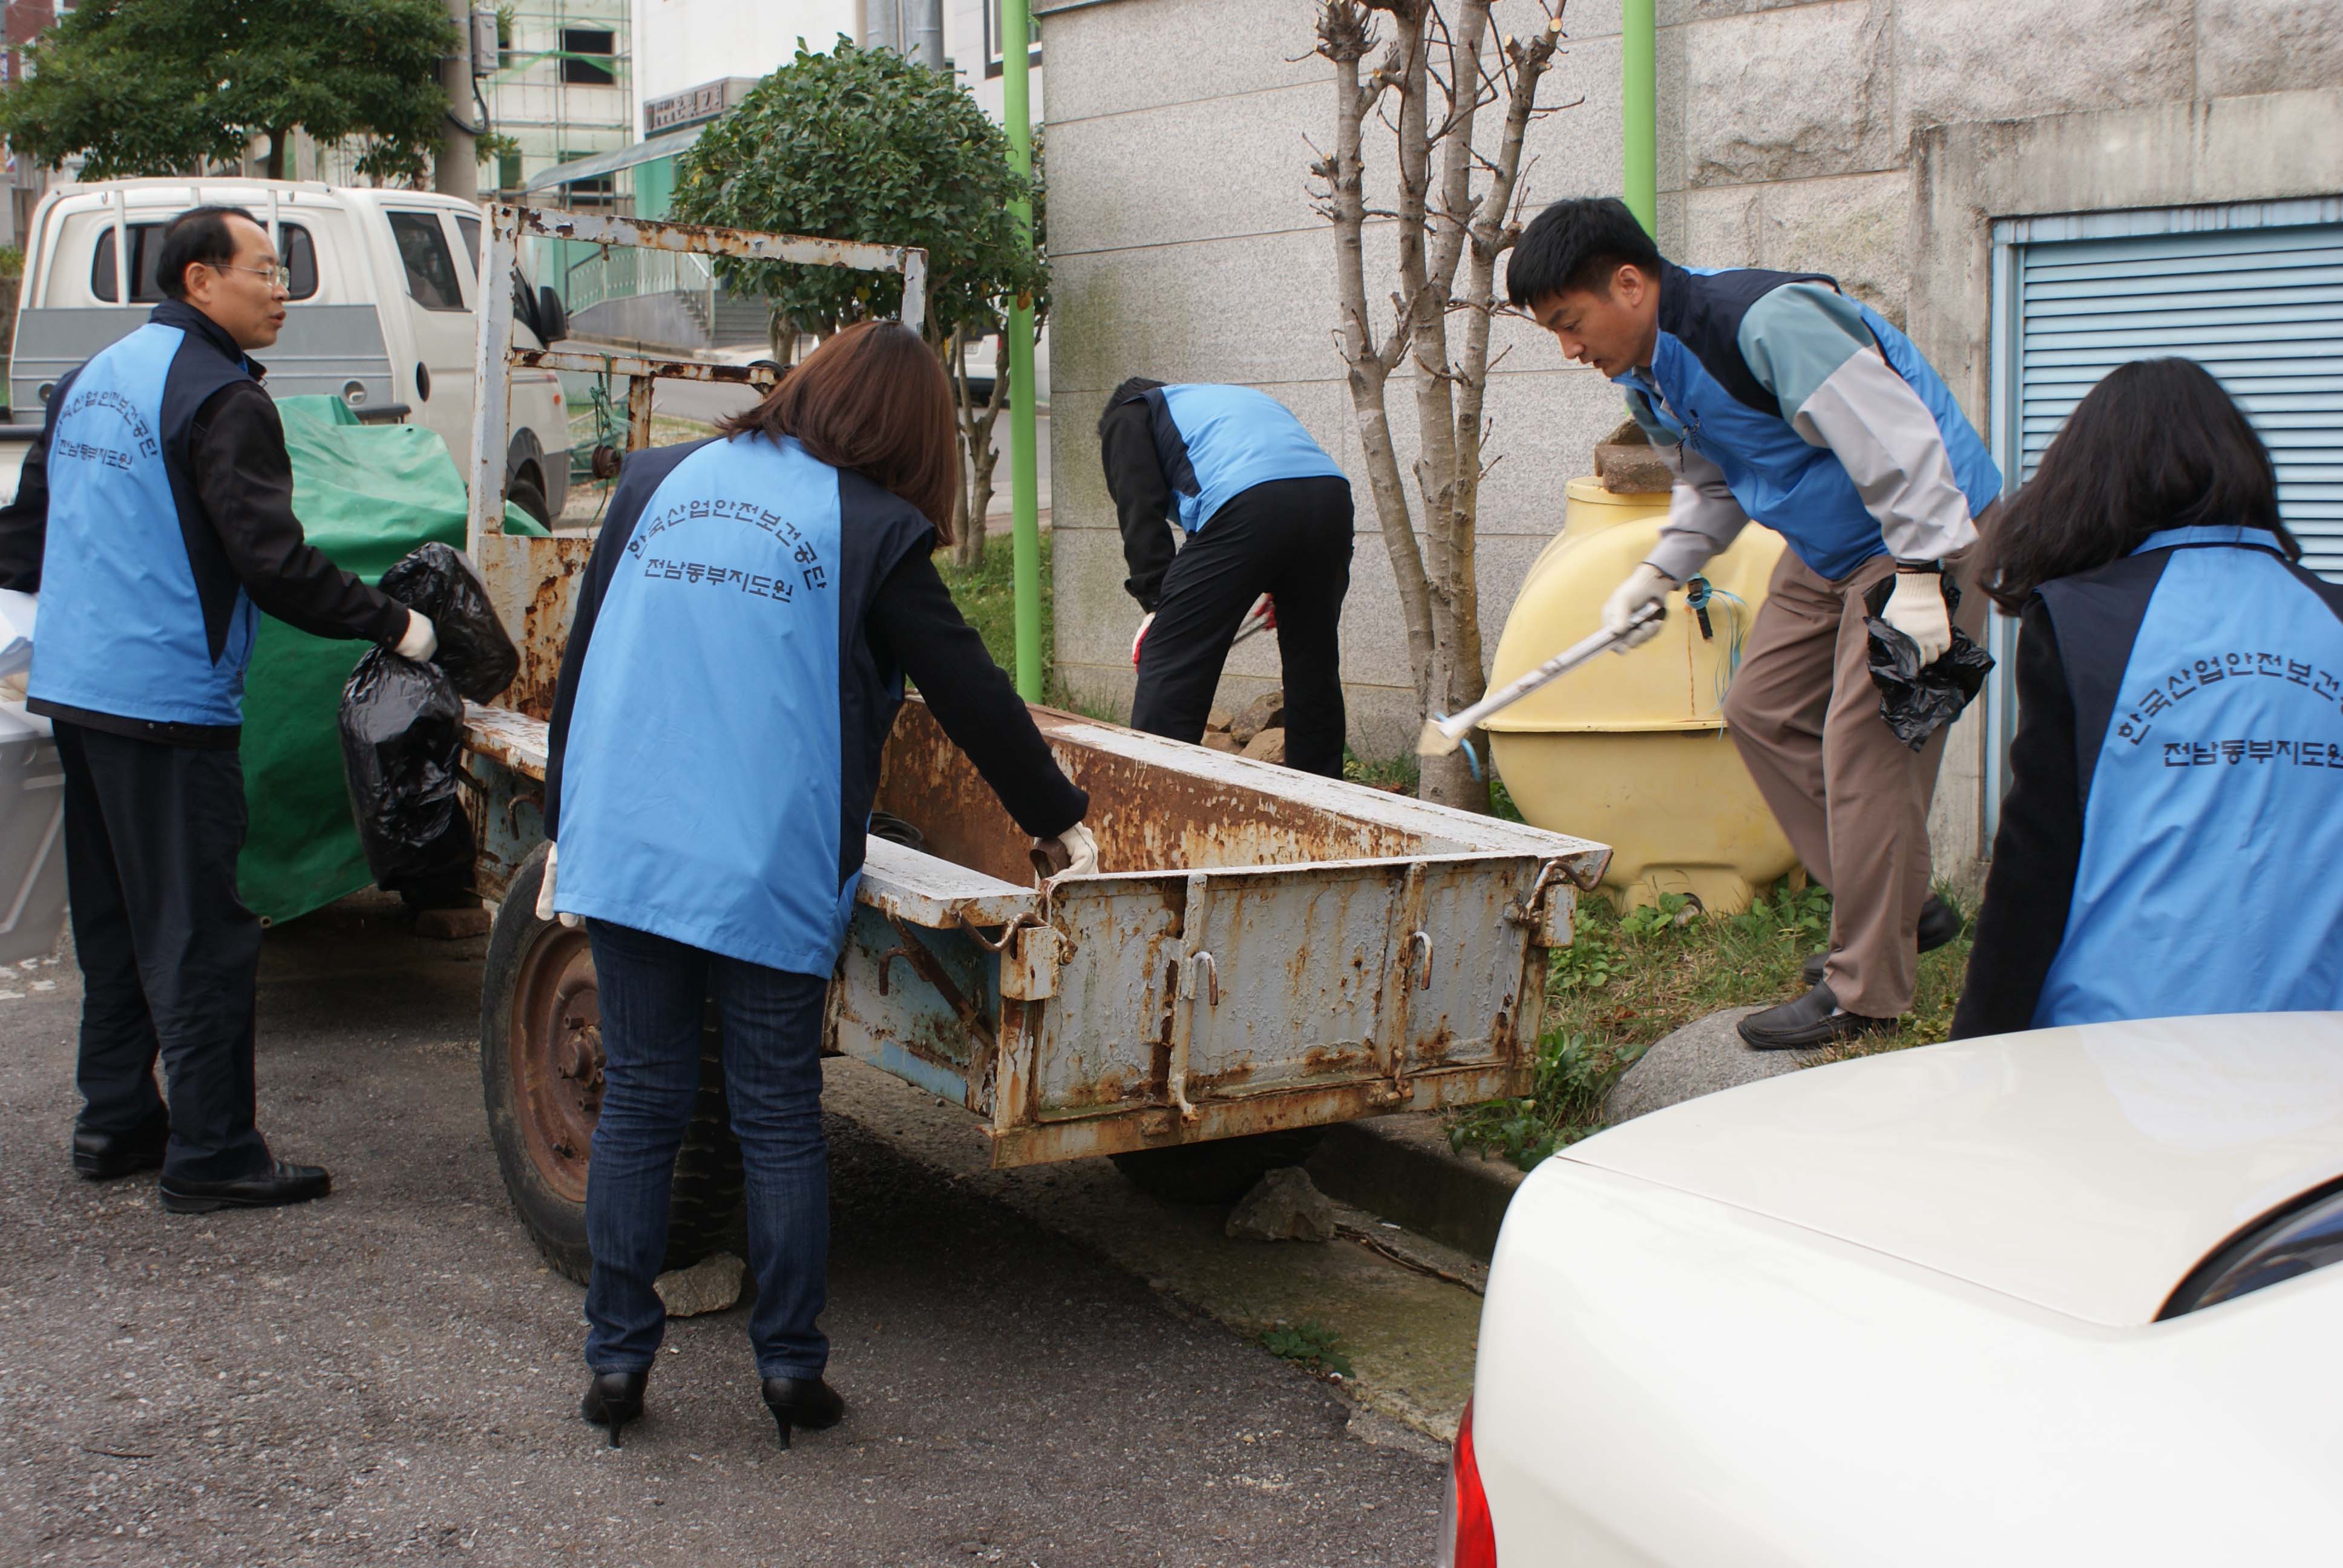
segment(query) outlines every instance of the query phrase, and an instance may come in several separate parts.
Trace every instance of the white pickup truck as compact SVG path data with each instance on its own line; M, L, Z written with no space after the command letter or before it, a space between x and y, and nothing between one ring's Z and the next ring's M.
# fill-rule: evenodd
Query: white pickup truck
M16 472L57 379L144 322L162 296L156 277L163 229L176 215L199 205L240 205L270 228L291 277L287 321L277 345L259 355L274 396L323 394L342 398L363 421L403 421L427 426L445 438L459 471L468 474L476 395L474 365L482 215L477 204L437 194L242 178L148 178L62 186L42 199L30 226L8 386L11 425L0 438L0 498L14 495ZM568 490L569 439L562 389L554 371L515 371L506 469L508 499L547 524L558 516ZM552 289L530 290L516 272L516 337L535 347L566 336L567 319Z

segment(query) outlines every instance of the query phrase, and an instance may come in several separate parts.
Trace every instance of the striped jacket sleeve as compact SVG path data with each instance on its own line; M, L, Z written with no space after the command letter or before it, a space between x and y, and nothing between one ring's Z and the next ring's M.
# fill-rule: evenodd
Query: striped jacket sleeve
M1936 420L1918 395L1888 363L1865 326L1858 305L1823 285L1799 282L1771 291L1749 308L1739 329L1738 347L1753 375L1776 397L1784 417L1806 443L1831 450L1846 468L1891 553L1900 559L1939 559L1966 547L1977 538L1968 506Z

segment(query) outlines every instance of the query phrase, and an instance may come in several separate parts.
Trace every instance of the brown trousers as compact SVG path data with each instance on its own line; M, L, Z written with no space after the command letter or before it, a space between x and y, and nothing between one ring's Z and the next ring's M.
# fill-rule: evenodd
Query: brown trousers
M1942 729L1916 754L1896 739L1880 715L1880 693L1869 676L1864 593L1895 570L1892 558L1876 556L1837 582L1822 578L1786 548L1775 573L1725 706L1725 717L1741 757L1810 875L1834 894L1833 920L1825 979L1843 1009L1867 1017L1896 1017L1913 1003L1916 974L1916 921L1932 883L1926 820L1945 740ZM1965 579L1955 625L1979 637L1988 600ZM1946 563L1957 568L1972 552L1963 551Z

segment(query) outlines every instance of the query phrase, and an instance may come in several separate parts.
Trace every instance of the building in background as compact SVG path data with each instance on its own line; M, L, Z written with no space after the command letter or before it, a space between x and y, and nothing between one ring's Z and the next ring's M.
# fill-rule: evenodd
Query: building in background
M2277 456L2287 516L2322 571L2343 568L2343 33L2333 5L2285 0L2074 0L2063 5L1947 0L1659 0L1659 244L1683 262L1826 271L1904 328L1939 367L2015 482L2097 376L2127 358L2179 352L2204 359L2244 402ZM1048 134L1058 391L1070 413L1054 452L1056 653L1061 675L1085 703L1127 705L1132 621L1116 522L1089 431L1109 389L1127 375L1258 386L1287 402L1352 474L1362 507L1343 642L1353 747L1364 757L1399 755L1417 731L1415 681L1336 349L1332 233L1308 197L1309 139L1332 145L1332 67L1313 55L1316 5L1235 0L1037 0L1051 48ZM1619 392L1519 321L1500 319L1487 407L1493 467L1481 489L1479 572L1489 650L1532 561L1559 529L1564 486L1622 414ZM1623 175L1620 8L1572 0L1566 48L1542 101L1565 106L1534 126L1525 170L1530 204L1618 191ZM1946 755L1934 826L1940 870L1972 863L1990 841L2010 705L1993 700L1965 720ZM1262 639L1232 656L1221 702L1232 709L1276 680L1275 651ZM1539 19L1528 0L1498 0L1497 27L1522 32ZM1387 132L1368 141L1370 193L1391 167Z
M508 0L496 8L498 57L477 80L489 131L513 144L484 160L478 179L481 194L517 197L535 177L563 164L600 159L632 144L636 65L632 47L634 26L629 0ZM372 184L355 171L364 147L355 141L317 148L306 158L296 154L299 175L339 185ZM579 180L571 187L569 206L625 209L632 195L623 181L606 174Z

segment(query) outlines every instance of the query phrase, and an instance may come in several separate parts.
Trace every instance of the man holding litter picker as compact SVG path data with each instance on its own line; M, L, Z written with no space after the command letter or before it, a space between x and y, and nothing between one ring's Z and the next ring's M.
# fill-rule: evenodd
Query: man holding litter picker
M1633 646L1656 633L1637 613L1684 582L1755 517L1788 541L1724 710L1739 753L1809 871L1835 895L1830 947L1808 961L1805 994L1741 1020L1740 1034L1755 1049L1803 1049L1893 1029L1913 1001L1918 953L1953 940L1961 917L1932 893L1926 818L1943 745L1941 730L1914 751L1885 723L1869 667L1869 604L1931 664L1950 648L1955 626L1974 638L1986 612L1981 591L1951 591L2002 486L1998 469L1942 380L1902 333L1823 276L1745 269L1693 270L1664 260L1635 216L1615 197L1555 202L1528 225L1508 264L1508 296L1577 360L1623 387L1632 416L1677 467L1669 516L1654 549L1604 605L1604 625Z

